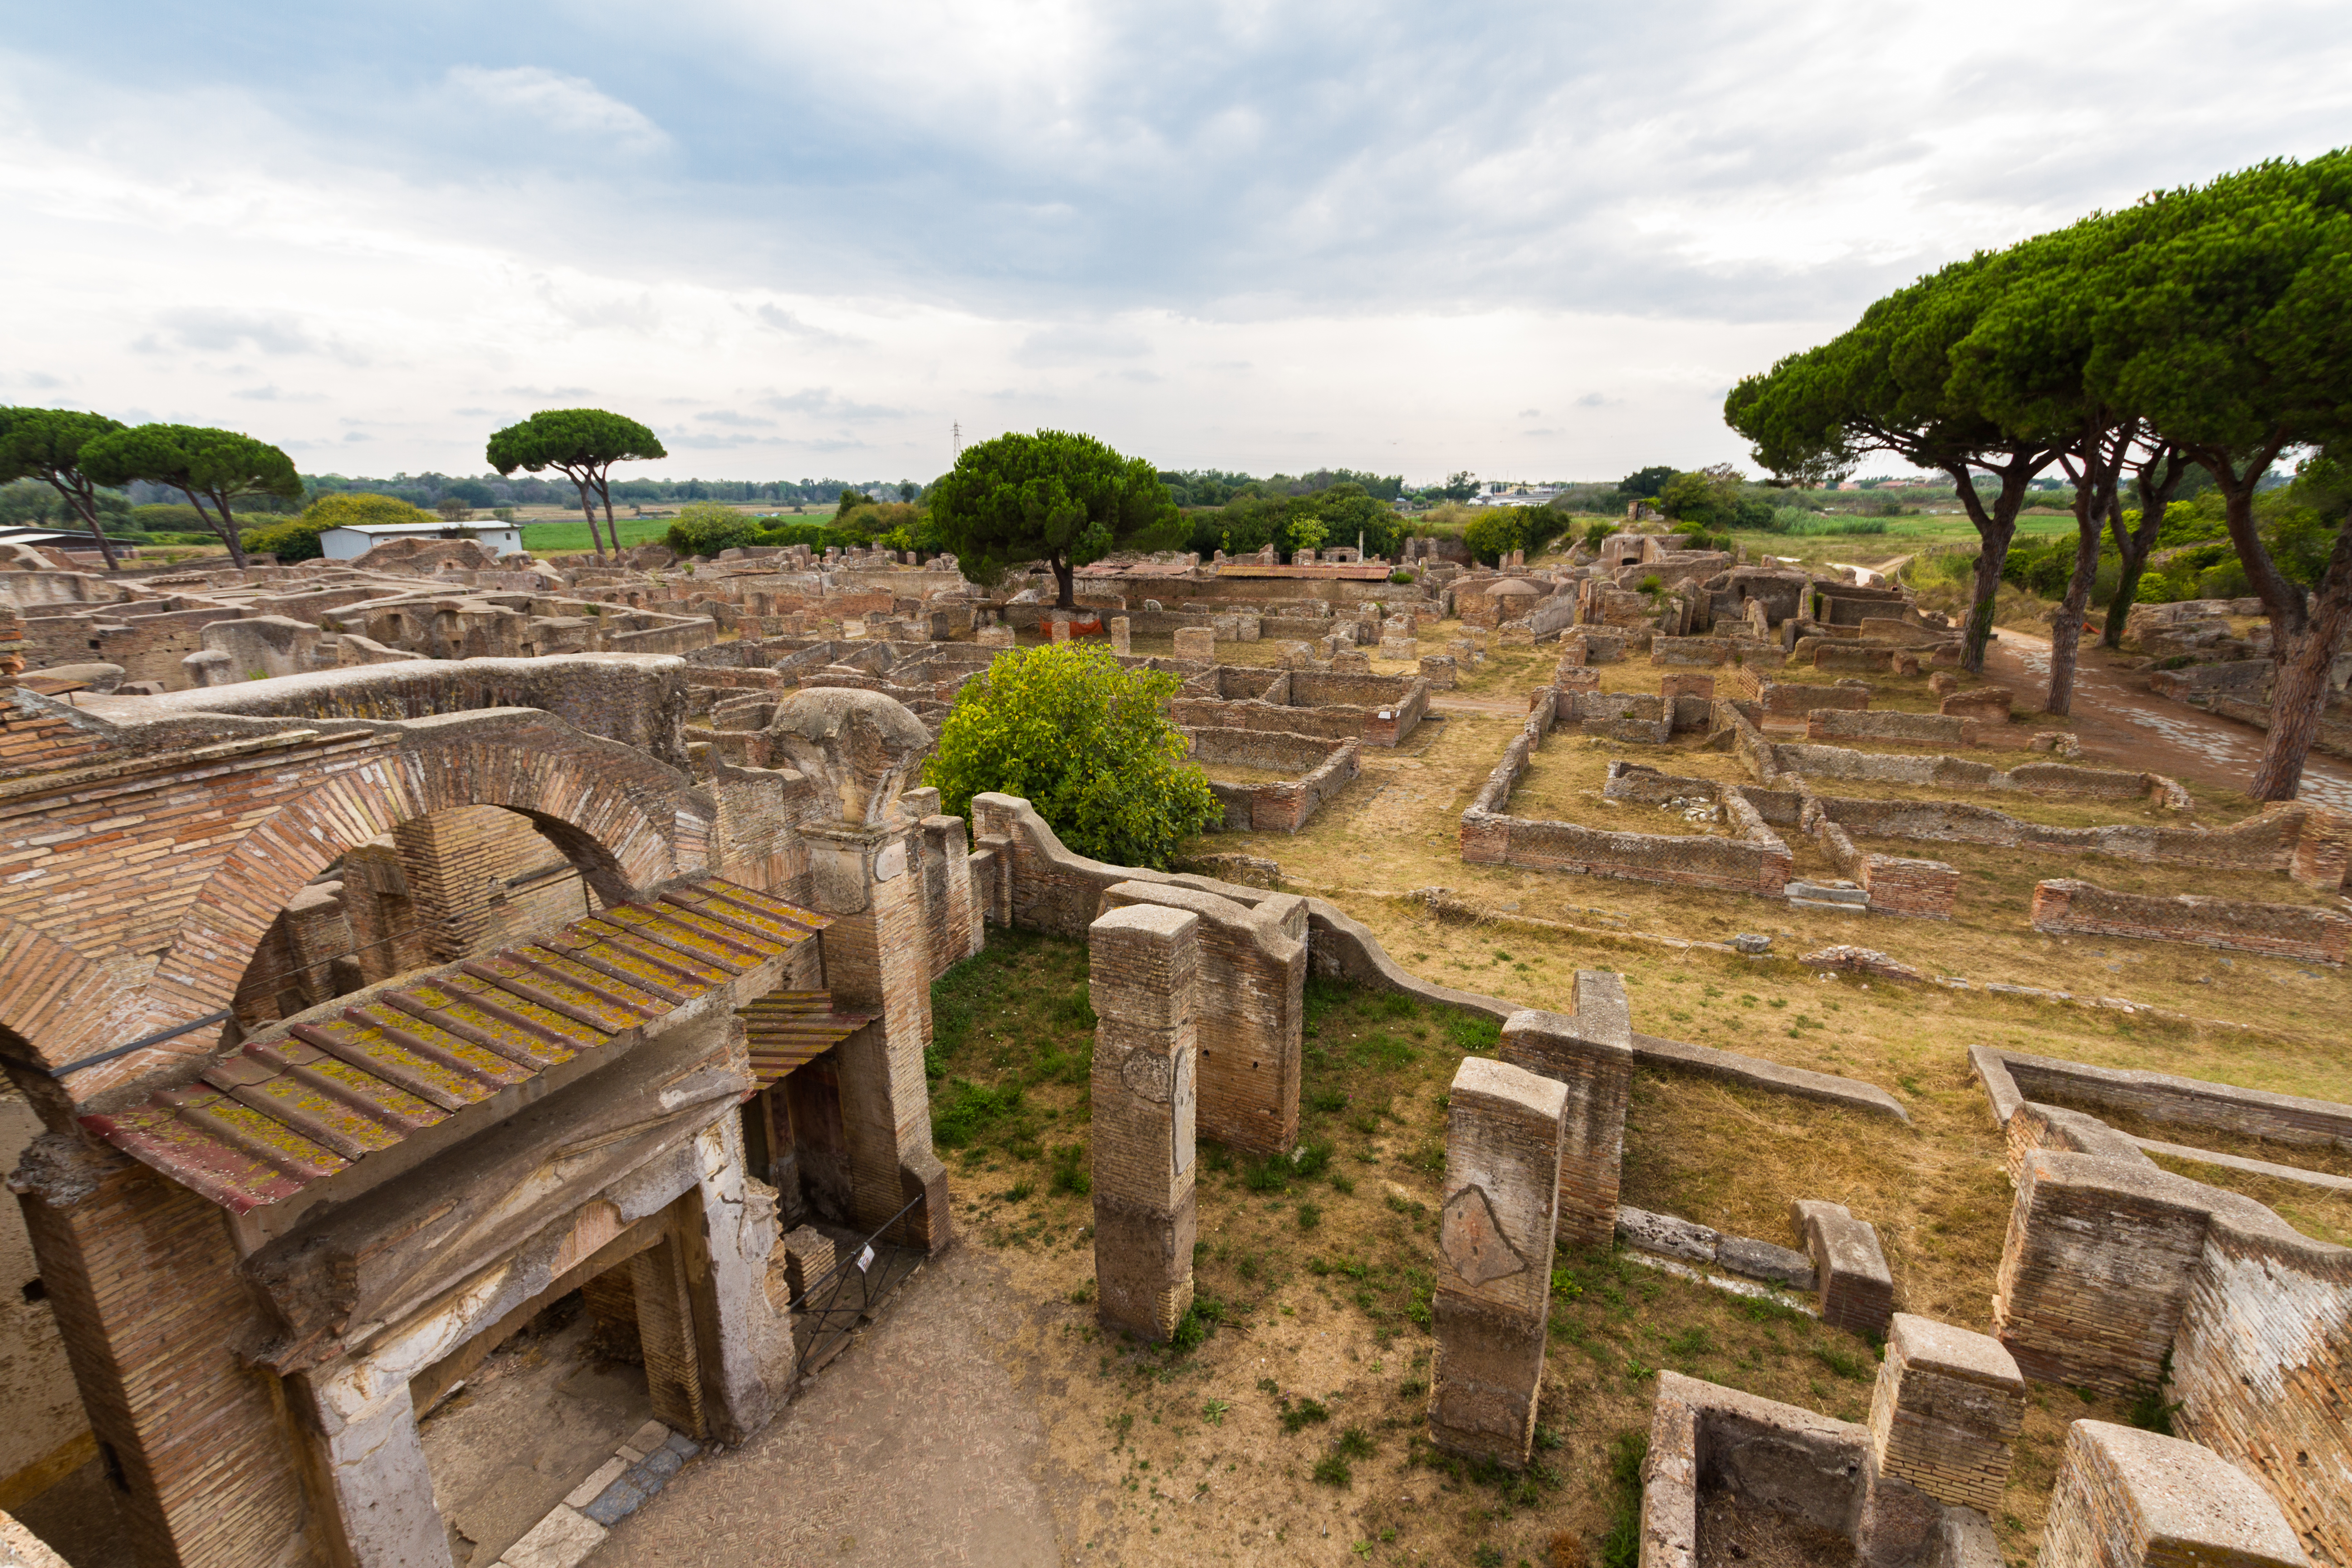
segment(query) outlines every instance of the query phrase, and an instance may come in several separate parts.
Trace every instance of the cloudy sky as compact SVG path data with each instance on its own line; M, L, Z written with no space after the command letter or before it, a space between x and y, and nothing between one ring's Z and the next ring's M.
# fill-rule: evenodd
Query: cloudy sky
M1730 380L1840 329L1873 297L1948 258L2261 159L2352 142L2352 9L2336 1L1617 4L881 0L826 5L741 0L131 4L14 6L0 54L1 399L246 429L282 445L307 472L480 471L486 434L537 407L594 404L632 413L662 434L674 478L933 477L950 462L950 440L1043 425L1085 429L1161 466L1585 478L1745 457L1718 416Z

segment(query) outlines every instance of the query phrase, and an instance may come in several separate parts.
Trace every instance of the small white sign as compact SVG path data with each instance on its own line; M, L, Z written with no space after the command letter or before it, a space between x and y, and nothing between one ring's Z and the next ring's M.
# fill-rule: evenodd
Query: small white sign
M875 1252L869 1244L863 1248L856 1262L857 1267L862 1273L867 1271L875 1259Z

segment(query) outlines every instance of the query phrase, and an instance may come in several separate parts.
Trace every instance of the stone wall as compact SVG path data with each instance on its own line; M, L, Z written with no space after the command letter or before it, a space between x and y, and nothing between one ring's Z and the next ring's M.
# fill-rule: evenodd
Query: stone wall
M2188 868L2282 871L2306 886L2335 887L2344 882L2345 815L2296 803L2279 805L2229 827L2207 830L2129 824L2084 827L2054 827L1969 803L1886 801L1825 795L1817 797L1825 815L1850 832L1869 837L1937 842L1969 843L2061 853L2098 853L2137 861Z
M1190 730L1193 761L1297 773L1296 779L1244 784L1211 779L1211 788L1226 810L1223 826L1229 829L1295 833L1310 819L1320 805L1358 776L1360 742L1351 739L1336 742L1289 733L1235 729Z
M2021 1100L1997 1058L1972 1052L2006 1119L2016 1194L1993 1300L1997 1331L2030 1377L2125 1395L2158 1387L2170 1360L2167 1394L2177 1403L2176 1427L2261 1481L2319 1562L2352 1563L2352 1433L2342 1414L2352 1400L2352 1251L2305 1237L2253 1200L2157 1169L2134 1144L2093 1117Z
M1104 889L1099 905L1106 910L1139 906L1178 909L1198 915L1202 963L1195 1013L1199 1054L1199 1126L1201 1134L1234 1148L1261 1153L1285 1152L1296 1142L1298 1126L1306 955L1305 903L1292 895L1275 895L1252 907L1196 887L1128 879Z
M1910 742L1964 748L1979 743L1977 721L1949 715L1882 711L1862 711L1835 708L1819 708L1807 712L1807 739L1811 741L1837 740Z
M2166 898L2123 893L2075 879L2053 879L2036 884L2030 919L2034 929L2047 932L2095 934L2169 942L2341 965L2352 951L2352 919L2335 911L2307 906L2230 900L2186 894Z
M1092 1071L1091 1133L1097 1316L1106 1328L1155 1342L1168 1339L1192 1301L1192 1247L1197 1235L1195 1132L1199 1062L1196 1015L1202 964L1200 916L1177 908L1139 905L1111 910L1089 927L1089 993L1098 1021Z

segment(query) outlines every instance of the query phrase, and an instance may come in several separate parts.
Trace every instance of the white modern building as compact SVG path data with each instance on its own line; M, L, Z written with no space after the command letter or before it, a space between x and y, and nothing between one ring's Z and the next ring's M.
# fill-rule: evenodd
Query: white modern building
M376 544L403 536L476 540L498 556L523 551L520 527L509 523L430 522L343 525L321 531L320 538L322 555L331 560L352 560L362 555Z

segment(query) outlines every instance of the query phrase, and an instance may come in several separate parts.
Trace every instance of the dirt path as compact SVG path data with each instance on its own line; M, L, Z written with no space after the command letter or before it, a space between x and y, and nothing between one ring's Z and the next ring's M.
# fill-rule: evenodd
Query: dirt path
M2087 647L2077 669L2072 725L2093 760L2126 763L2149 771L2208 784L2242 790L2251 780L2263 754L2265 735L2258 730L2157 697L2136 683L2138 678L2107 668L2103 651ZM2003 626L1987 657L1986 678L2013 689L2021 711L2029 710L2046 695L2050 649L2048 640ZM2352 767L2315 753L2305 765L2300 798L2340 809L2352 810Z
M1001 1284L1002 1267L982 1249L965 1244L903 1286L881 1319L745 1447L694 1464L614 1531L592 1561L599 1568L792 1568L827 1563L850 1568L1049 1568L1061 1561L1044 1479L1047 1467L1045 1427L1032 1401L1015 1388L990 1347L1013 1326L1003 1321L1013 1300Z

